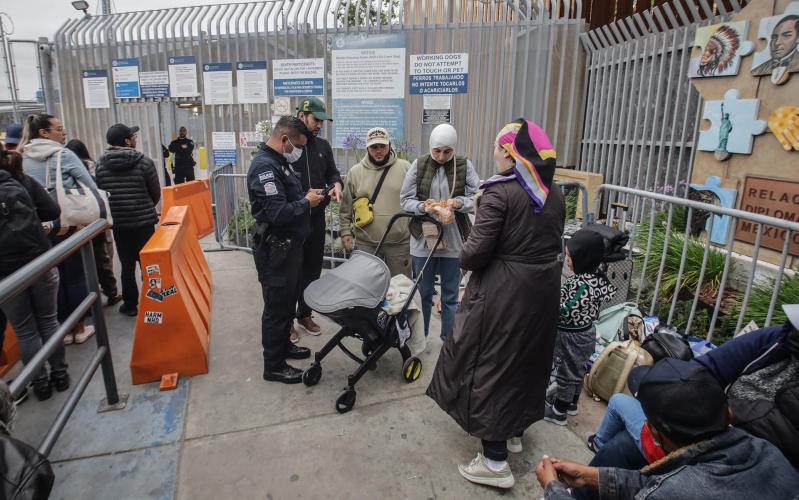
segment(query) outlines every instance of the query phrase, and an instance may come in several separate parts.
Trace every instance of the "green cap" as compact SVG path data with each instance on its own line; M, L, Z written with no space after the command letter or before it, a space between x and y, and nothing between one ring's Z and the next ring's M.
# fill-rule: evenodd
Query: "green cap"
M297 109L298 112L310 113L314 115L314 117L320 120L334 120L326 113L326 107L323 101L315 97L307 97L299 102Z

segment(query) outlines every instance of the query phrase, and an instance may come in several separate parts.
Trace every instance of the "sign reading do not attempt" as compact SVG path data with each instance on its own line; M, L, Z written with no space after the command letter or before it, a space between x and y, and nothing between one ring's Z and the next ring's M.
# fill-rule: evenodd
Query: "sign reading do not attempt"
M467 93L468 87L468 53L447 53L443 54L424 54L410 55L410 94L446 94Z

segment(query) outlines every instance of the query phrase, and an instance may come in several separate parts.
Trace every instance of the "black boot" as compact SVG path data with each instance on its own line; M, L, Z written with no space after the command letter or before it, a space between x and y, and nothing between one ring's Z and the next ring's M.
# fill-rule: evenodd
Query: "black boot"
M265 367L263 375L264 380L269 381L275 381L287 384L297 384L302 382L302 372L303 371L287 364L282 367L277 369L270 369Z
M286 348L285 355L287 359L291 359L300 360L309 358L312 355L309 348L297 346L293 344L289 344Z
M35 380L32 385L34 394L39 401L44 401L51 398L52 394L52 384L48 377L48 379Z
M70 378L68 373L66 371L58 373L51 373L50 377L53 385L58 392L63 392L69 389L70 385Z

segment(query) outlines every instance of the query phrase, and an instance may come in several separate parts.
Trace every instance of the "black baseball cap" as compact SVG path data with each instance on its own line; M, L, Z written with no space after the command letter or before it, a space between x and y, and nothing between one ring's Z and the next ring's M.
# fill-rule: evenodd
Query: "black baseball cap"
M125 146L125 139L126 139L132 136L140 130L138 126L129 127L118 122L117 124L113 125L107 130L106 137L107 143L112 146Z
M717 380L699 363L671 358L665 358L650 366L641 366L633 369L628 378L628 387L640 403L647 418L656 428L670 438L681 444L693 443L722 432L727 426L728 404L726 394Z

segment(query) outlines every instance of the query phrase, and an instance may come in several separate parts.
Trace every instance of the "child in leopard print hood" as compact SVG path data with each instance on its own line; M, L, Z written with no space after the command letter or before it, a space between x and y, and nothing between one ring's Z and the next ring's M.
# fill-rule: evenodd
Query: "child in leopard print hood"
M555 352L555 376L557 387L547 402L544 420L559 425L567 425L567 415L577 415L577 403L582 387L582 382L586 372L586 363L595 350L595 340L596 334L594 323L598 316L603 302L609 301L617 291L609 281L605 274L599 270L605 247L603 237L597 233L581 228L566 242L565 265L575 273L566 279L561 288L560 301L560 315Z

